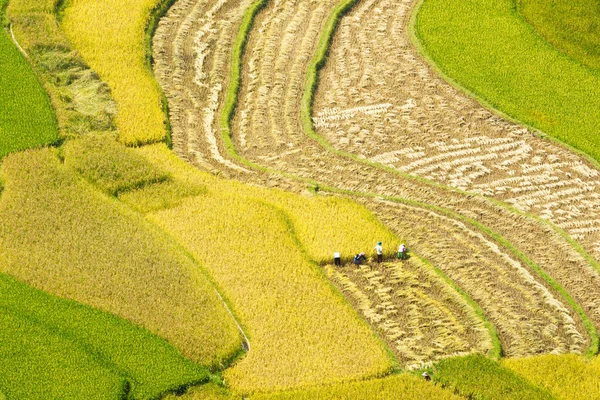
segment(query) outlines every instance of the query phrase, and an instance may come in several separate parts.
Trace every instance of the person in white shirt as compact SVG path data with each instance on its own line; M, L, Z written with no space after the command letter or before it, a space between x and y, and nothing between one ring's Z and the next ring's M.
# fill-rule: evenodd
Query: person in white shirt
M406 257L406 248L404 244L402 244L399 246L398 253L398 259L404 260Z
M377 261L378 263L382 262L383 256L382 242L378 242L375 248L377 255Z
M341 266L341 257L339 252L334 252L334 265L339 266Z

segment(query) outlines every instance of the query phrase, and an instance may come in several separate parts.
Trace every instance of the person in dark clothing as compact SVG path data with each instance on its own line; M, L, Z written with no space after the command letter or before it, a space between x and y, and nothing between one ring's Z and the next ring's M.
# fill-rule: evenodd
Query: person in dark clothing
M382 262L383 256L382 242L378 242L375 248L377 256L377 262L380 263Z
M364 259L366 262L366 258L364 253L358 253L360 254L356 254L354 258L354 264L356 265L360 265Z
M334 265L337 266L341 266L341 257L339 252L334 252Z

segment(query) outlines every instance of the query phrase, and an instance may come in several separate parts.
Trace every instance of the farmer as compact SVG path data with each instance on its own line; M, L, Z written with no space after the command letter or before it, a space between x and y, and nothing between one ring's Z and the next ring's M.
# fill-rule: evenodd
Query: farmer
M377 256L377 261L378 263L382 262L383 256L382 242L378 242L375 248Z
M431 378L428 374L427 372L423 372L422 376L424 377L425 381L430 381L431 379Z
M334 252L334 265L337 266L341 266L341 257L339 252Z
M398 253L398 259L404 260L405 258L406 260L406 248L404 244L402 244L399 246Z
M354 264L356 265L360 265L364 259L365 261L366 259L365 254L363 253L358 253L360 254L356 254L354 258Z

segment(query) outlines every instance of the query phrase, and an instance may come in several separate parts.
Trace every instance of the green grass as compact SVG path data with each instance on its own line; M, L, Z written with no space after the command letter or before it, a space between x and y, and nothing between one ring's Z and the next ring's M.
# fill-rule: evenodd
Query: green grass
M241 81L241 66L248 38L256 17L261 10L267 6L269 0L257 0L246 10L233 46L230 77L230 83L227 89L225 101L219 118L222 136L224 142L229 154L234 158L251 167L260 170L266 170L265 168L244 158L237 153L232 138L232 134L231 121L234 115L237 105L238 97Z
M47 95L27 61L17 48L6 29L0 28L0 158L11 152L44 145L55 142L58 138L58 126ZM0 0L0 21L4 21L4 12L8 0Z
M206 369L189 361L165 341L134 325L113 315L67 300L55 297L30 287L7 275L0 274L0 325L0 388L9 398L30 399L92 399L123 398L124 394L130 391L128 398L143 399L156 398L167 391L175 391L188 385L207 381L209 376Z
M434 365L431 375L434 381L446 387L452 388L458 393L470 399L487 400L508 400L513 399L517 400L524 399L532 400L553 399L552 395L547 391L536 386L499 363L480 355L471 355L463 357L446 359Z
M518 13L514 0L425 0L414 19L414 32L426 56L432 60L445 75L492 107L519 121L536 128L600 161L600 143L598 136L600 98L598 89L600 85L600 74L561 52L544 40Z
M537 32L556 48L587 66L596 69L600 69L600 3L596 0L517 0L518 10L528 23L532 25Z

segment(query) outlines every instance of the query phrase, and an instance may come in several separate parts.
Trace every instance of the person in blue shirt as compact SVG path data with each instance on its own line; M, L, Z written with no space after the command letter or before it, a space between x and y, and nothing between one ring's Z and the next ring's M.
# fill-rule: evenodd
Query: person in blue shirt
M354 258L354 264L356 265L360 265L364 259L365 261L366 259L365 254L363 253L358 253L360 254L356 254Z

